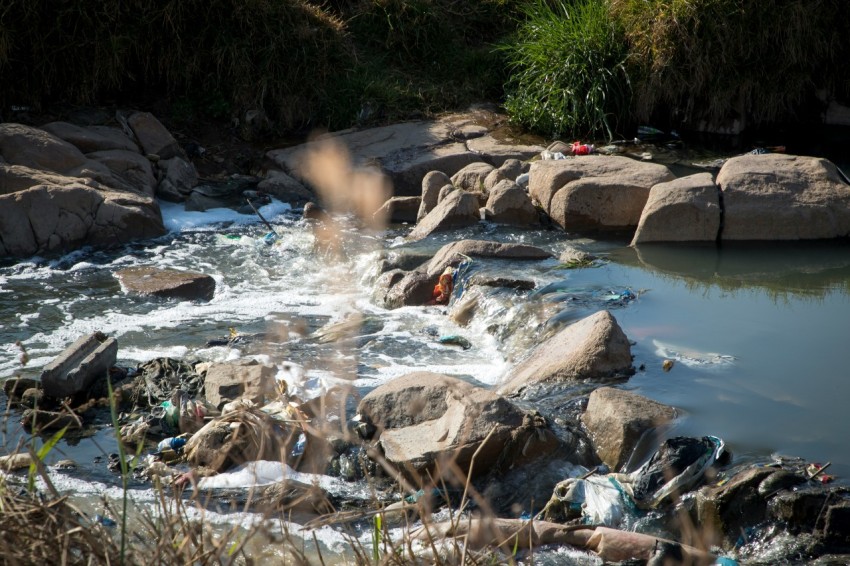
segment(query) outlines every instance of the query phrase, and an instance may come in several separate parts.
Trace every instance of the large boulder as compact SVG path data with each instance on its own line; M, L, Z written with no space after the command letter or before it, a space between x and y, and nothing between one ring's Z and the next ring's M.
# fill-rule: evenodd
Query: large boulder
M2 123L0 127L0 155L8 164L25 166L34 169L62 173L66 173L82 166L88 161L85 155L73 145L43 130L29 126L12 123Z
M121 129L107 126L94 126L84 127L66 122L58 121L42 125L42 129L65 141L70 143L86 154L94 152L112 150L124 150L139 153L140 149L137 144L124 133Z
M173 202L182 202L189 196L197 185L199 180L197 171L192 163L180 157L174 157L170 159L158 161L157 166L160 172L160 180L156 190L157 197Z
M791 240L836 238L850 236L850 186L843 182L834 164L821 158L780 154L748 155L728 159L717 175L717 185L721 188L724 208L724 223L721 236L723 240Z
M498 388L501 394L519 393L528 386L541 383L629 376L634 372L629 341L613 316L607 311L600 311L566 327L537 347L526 360L512 370L507 381Z
M629 229L636 227L652 186L675 178L671 171L664 165L640 162L621 156L591 156L572 159L539 161L531 165L529 187L529 193L544 209L555 222L567 231L597 231Z
M147 155L156 155L162 160L167 160L176 157L185 157L180 145L168 130L153 114L146 112L136 112L127 117L127 123L132 130L143 151Z
M111 172L139 193L154 198L157 182L150 160L136 152L129 151L124 149L110 149L88 153L87 157L107 167Z
M656 185L650 191L649 196L643 210L631 245L650 242L695 241L716 241L720 227L721 210L718 189L714 183L712 175L706 172L692 175Z
M70 177L57 173L34 169L21 165L11 165L0 162L0 195L9 194L36 186L41 185L64 186L86 186L90 188L100 188L101 184L89 178L75 177Z
M479 222L480 218L478 198L473 194L462 190L458 190L451 193L420 221L408 236L412 240L418 240L436 232L475 225Z
M431 171L423 177L422 184L421 202L416 221L418 222L422 219L437 206L441 189L445 186L451 184L450 178L444 173L440 171Z
M277 372L276 367L251 361L242 363L214 363L207 366L204 376L204 394L207 401L219 410L227 403L239 399L247 399L259 405L263 405L279 395L276 385L275 376Z
M533 205L527 193L513 182L509 180L504 180L497 183L490 191L485 209L485 215L488 220L498 223L526 227L531 227L539 225L539 218L537 210Z
M475 162L466 166L451 177L451 184L457 188L476 193L481 193L485 192L484 181L491 172L495 170L492 164L481 162Z
M582 421L589 433L598 456L612 471L620 471L629 460L632 453L646 433L660 428L672 421L676 416L676 410L671 407L661 404L629 391L608 387L601 387L591 393L586 410L582 416ZM652 442L653 447L658 443Z
M417 306L424 305L432 299L432 291L437 282L436 278L424 271L419 269L406 273L399 274L400 270L393 270L382 276L381 283L387 287L384 296L384 305L388 308L398 308L404 306Z
M275 170L270 170L267 174L266 178L258 183L257 190L264 192L277 199L283 202L297 204L301 204L315 200L315 195L301 183L289 175L281 171Z
M374 214L374 218L382 223L415 223L417 220L417 215L420 208L421 198L419 197L407 196L409 197L393 197L387 200Z
M496 462L510 440L512 431L523 424L523 412L505 399L486 389L479 388L453 377L427 372L416 372L398 378L373 390L362 399L357 411L377 428L378 447L387 462L414 477L423 477L430 473L438 476L451 471L454 465L463 473L469 472L472 456L476 453L473 475L487 472Z
M80 183L74 183L63 186L48 184L38 185L13 193L0 196L0 257L26 257L36 254L65 252L87 245L99 247L112 247L138 239L157 237L165 233L158 204L152 198L132 193L99 190Z
M456 266L463 260L465 256L483 258L517 260L542 260L552 257L550 253L543 249L525 244L505 243L483 240L461 240L444 245L433 257L424 268L429 277L437 277L447 266Z
M207 301L213 299L215 292L215 280L209 275L188 271L180 271L172 269L163 269L147 266L149 267L133 267L119 270L115 274L126 293L142 296L152 296L164 298L174 298L186 300L198 300Z

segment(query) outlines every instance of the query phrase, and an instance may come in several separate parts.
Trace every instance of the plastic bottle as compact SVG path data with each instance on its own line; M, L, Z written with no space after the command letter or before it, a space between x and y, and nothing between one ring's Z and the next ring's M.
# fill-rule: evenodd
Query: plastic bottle
M571 151L573 155L589 155L595 151L595 147L591 144L583 144L577 141L571 145Z
M158 451L170 450L177 451L181 449L187 442L186 438L179 436L175 437L169 437L164 439L160 441L157 447Z

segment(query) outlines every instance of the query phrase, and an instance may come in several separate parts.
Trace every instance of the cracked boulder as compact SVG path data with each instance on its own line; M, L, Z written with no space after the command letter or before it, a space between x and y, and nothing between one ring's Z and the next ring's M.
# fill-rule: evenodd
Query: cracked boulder
M0 257L27 257L35 254L64 253L86 245L98 247L113 247L135 240L156 237L165 233L158 204L151 198L132 193L100 190L86 185L79 180L64 185L41 184L9 194L0 195Z
M375 427L376 447L386 462L413 477L426 477L429 473L437 475L457 470L464 474L469 472L472 459L475 454L473 474L483 474L496 464L500 456L511 444L512 432L522 426L524 413L508 401L487 389L476 387L457 378L429 372L415 372L395 379L373 390L362 399L358 407L358 413Z

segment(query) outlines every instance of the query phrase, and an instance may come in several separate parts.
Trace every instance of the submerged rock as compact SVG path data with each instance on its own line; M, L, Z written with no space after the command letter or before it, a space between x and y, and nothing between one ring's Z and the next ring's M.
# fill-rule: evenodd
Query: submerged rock
M144 296L153 296L165 298L175 298L187 300L200 300L209 301L214 297L216 282L211 276L199 273L152 267L134 267L120 270L115 273L126 293Z

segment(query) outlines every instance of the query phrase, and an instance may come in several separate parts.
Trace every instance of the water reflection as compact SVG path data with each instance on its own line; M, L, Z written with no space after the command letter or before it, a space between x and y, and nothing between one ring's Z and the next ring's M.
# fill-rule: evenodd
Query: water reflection
M777 299L787 295L819 297L833 291L848 294L850 290L850 241L824 242L754 243L694 244L646 244L632 248L622 248L612 251L611 258L618 262L643 268L664 276L680 279L694 289L713 286L726 291L735 291L741 289L760 289Z

